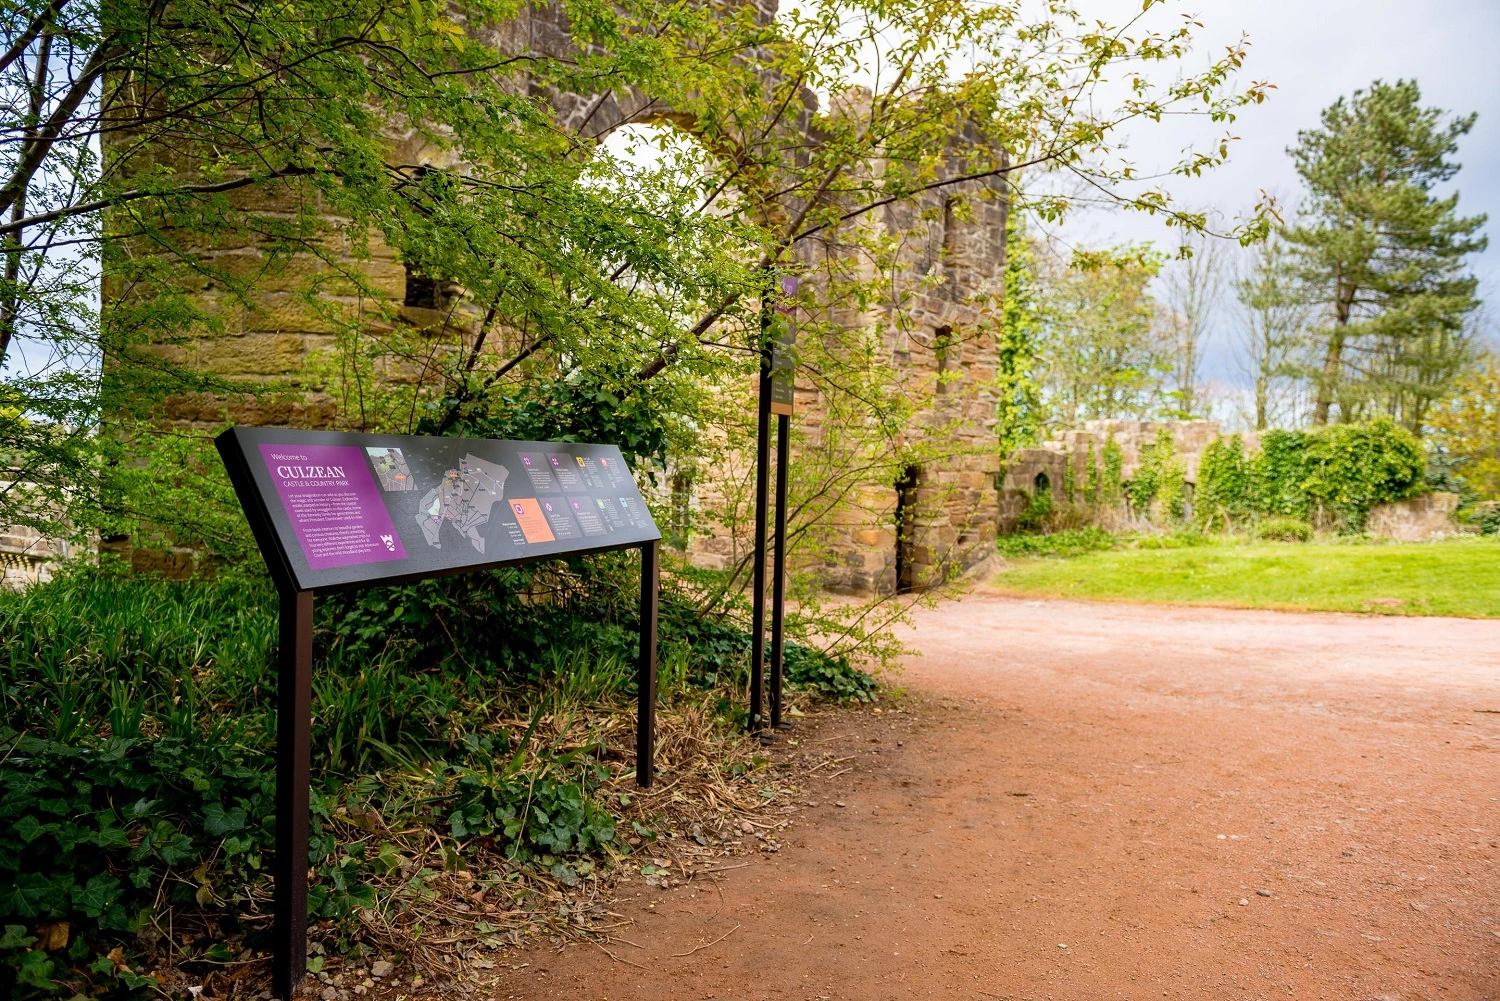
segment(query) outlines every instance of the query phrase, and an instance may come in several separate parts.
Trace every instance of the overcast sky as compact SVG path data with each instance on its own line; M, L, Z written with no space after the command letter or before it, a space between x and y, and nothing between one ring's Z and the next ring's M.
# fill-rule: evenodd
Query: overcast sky
M1461 194L1459 209L1464 215L1489 214L1492 248L1471 260L1487 301L1500 298L1500 162L1500 0L1203 0L1172 7L1197 14L1204 25L1202 59L1247 32L1251 44L1244 79L1266 80L1277 86L1266 103L1245 110L1231 129L1240 138L1227 165L1200 179L1173 182L1173 192L1185 205L1216 208L1231 217L1252 207L1264 187L1288 203L1296 199L1299 184L1286 150L1301 129L1317 126L1320 109L1377 79L1416 78L1425 104L1460 113L1479 112L1476 127L1461 143L1458 159L1464 165L1453 184ZM1175 247L1177 238L1156 220L1138 214L1111 212L1077 219L1064 231L1068 238L1092 244L1150 239L1165 247ZM1143 165L1172 160L1182 144L1218 134L1215 127L1201 123L1140 131L1131 140L1131 156ZM1138 0L1090 0L1083 8L1115 24L1139 10ZM1210 377L1230 378L1224 345L1209 355Z

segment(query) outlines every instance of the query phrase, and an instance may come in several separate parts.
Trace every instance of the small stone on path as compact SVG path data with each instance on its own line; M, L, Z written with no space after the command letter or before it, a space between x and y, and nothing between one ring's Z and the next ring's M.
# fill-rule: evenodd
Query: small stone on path
M390 975L394 969L394 963L384 960L376 960L372 965L370 971L371 976L375 978L383 978Z

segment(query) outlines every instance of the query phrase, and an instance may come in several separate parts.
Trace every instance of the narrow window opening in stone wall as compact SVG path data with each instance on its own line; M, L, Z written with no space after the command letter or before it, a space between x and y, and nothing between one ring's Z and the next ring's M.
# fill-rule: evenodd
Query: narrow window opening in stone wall
M456 283L433 278L423 274L408 263L405 267L405 281L403 301L404 307L446 311L452 309L456 301L462 294L461 287Z
M896 593L905 593L913 590L917 585L916 561L917 491L920 474L919 466L910 466L903 470L901 477L896 481L897 502L895 515L896 535Z
M1043 471L1037 473L1034 479L1034 495L1039 496L1046 495L1050 496L1051 492L1051 486L1050 479L1047 473Z
M938 377L936 391L941 394L946 393L957 380L950 373L957 372L961 358L962 346L955 336L951 327L945 326L936 329L934 340L934 350Z
M950 267L952 263L949 259L955 250L957 238L954 208L954 197L945 198L943 208L943 227L942 242L944 258L943 263L945 267Z
M431 309L438 309L438 282L434 279L421 274L408 263L405 267L405 289L403 305L407 307Z

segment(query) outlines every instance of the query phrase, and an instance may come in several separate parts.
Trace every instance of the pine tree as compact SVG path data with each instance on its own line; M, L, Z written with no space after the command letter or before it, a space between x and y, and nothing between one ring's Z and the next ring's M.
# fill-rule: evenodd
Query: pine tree
M1320 331L1322 356L1312 375L1317 387L1313 423L1326 425L1337 402L1341 421L1384 411L1416 431L1428 406L1446 391L1467 360L1466 320L1477 306L1476 279L1465 271L1465 255L1483 250L1487 241L1479 232L1487 217L1457 215L1458 193L1439 196L1433 188L1452 179L1461 167L1453 158L1460 138L1473 128L1477 115L1453 117L1439 108L1423 108L1416 81L1377 82L1346 100L1341 98L1322 112L1320 128L1300 132L1297 145L1289 150L1307 191L1301 221L1286 232L1312 303L1326 311L1326 326Z

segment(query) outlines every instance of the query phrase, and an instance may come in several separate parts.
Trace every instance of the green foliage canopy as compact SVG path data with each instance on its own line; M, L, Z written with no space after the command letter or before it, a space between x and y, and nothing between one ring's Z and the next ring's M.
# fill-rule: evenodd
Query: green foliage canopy
M1432 401L1441 398L1469 359L1467 320L1477 307L1477 278L1465 271L1465 256L1483 250L1488 242L1480 231L1487 217L1458 215L1458 193L1442 195L1435 188L1456 176L1460 165L1453 159L1460 138L1472 130L1476 115L1450 117L1443 110L1423 106L1416 81L1377 82L1324 109L1319 128L1302 131L1290 152L1308 194L1299 221L1285 232L1307 300L1323 311L1313 423L1328 423L1335 403L1346 422L1385 412L1419 433Z

